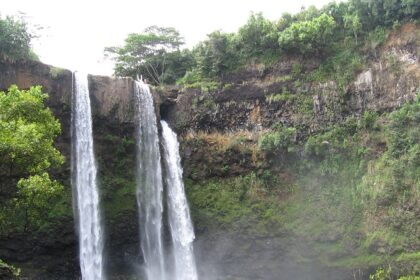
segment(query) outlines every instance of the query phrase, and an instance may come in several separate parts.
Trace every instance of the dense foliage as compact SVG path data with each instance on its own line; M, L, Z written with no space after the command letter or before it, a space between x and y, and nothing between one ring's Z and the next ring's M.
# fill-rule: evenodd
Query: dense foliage
M311 20L307 21L302 21L293 23L282 32L280 34L278 42L281 48L290 53L296 52L304 54L313 52L318 53L322 51L328 51L327 47L331 44L331 40L333 36L333 32L336 25L333 17L323 13L322 15Z
M50 179L48 172L50 168L60 166L64 160L61 154L54 146L54 140L61 131L60 124L49 109L45 107L44 102L47 95L41 91L41 87L32 87L28 90L20 90L15 86L11 86L7 92L0 92L0 172L2 179L0 197L1 204L0 221L0 235L16 227L22 230L39 226L39 222L47 212L53 199L61 192L62 186L55 181ZM18 222L20 225L11 225ZM15 189L14 192L6 191ZM10 193L16 194L10 197Z
M420 5L418 1L412 0L396 0L372 1L350 0L347 2L331 3L319 9L312 6L295 15L285 14L278 20L274 22L264 18L262 14L252 14L245 25L241 27L237 33L225 33L218 31L209 34L207 39L200 43L191 51L178 51L181 40L176 30L164 28L155 28L142 34L132 34L127 38L125 47L107 49L116 54L117 64L115 70L116 75L135 75L152 76L151 81L155 83L171 83L184 76L178 83L184 85L197 84L211 80L222 80L226 75L244 67L252 66L259 63L267 66L280 60L286 55L299 55L305 57L312 55L317 55L325 61L313 77L316 81L335 74L340 78L340 84L347 83L360 66L361 54L355 47L371 43L372 35L379 32L384 27L389 27L402 22L420 19ZM171 43L170 47L162 48L163 43L147 39L149 36L163 38L163 41ZM144 54L144 48L151 51Z
M29 32L27 26L25 22L21 20L17 20L12 17L0 18L0 60L11 61L22 59L35 59L36 57L31 50L30 45L32 36Z

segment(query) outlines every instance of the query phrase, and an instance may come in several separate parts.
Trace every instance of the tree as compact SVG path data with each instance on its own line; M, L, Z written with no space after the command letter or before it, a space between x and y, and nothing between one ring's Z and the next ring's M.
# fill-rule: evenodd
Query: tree
M0 166L0 174L3 176L12 176L16 174L40 174L52 166L58 166L63 162L63 158L60 153L53 145L55 138L61 131L60 123L53 115L51 111L45 107L43 101L48 97L42 91L40 86L32 87L28 91L18 89L17 86L11 86L7 93L0 91L0 157L1 161Z
M295 15L294 17L295 21L308 21L313 19L319 16L320 15L320 11L314 6L312 5L308 8L302 7L300 12Z
M134 76L141 75L155 84L159 84L163 83L168 75L168 71L179 72L179 68L188 68L190 61L186 58L187 52L180 52L180 47L184 42L178 31L173 28L168 28L155 26L151 26L145 29L143 33L135 33L129 34L125 41L124 47L109 47L105 49L105 54L113 57L116 62L115 69L115 74L119 76ZM178 59L177 63L173 63Z
M40 174L30 176L24 179L20 179L17 185L18 191L18 196L14 203L16 207L21 211L15 211L21 214L23 223L23 231L26 232L29 226L38 227L42 224L43 218L47 216L52 202L63 192L63 186L55 180L51 180L47 172L44 172ZM15 218L19 218L17 214Z
M16 223L23 223L22 228L27 229L29 225L36 226L37 222L34 220L51 207L51 199L57 195L62 189L61 185L50 178L47 172L52 167L59 167L64 160L61 154L54 146L54 140L61 131L60 124L49 109L44 107L44 101L48 96L41 91L41 86L32 87L28 90L20 90L15 86L11 86L7 92L0 92L0 175L2 179L0 186L0 203L1 207L0 224L0 233L4 232L5 224Z
M362 24L361 24L359 16L356 14L346 14L344 17L344 26L352 31L355 38L356 44L358 43L358 36L357 38L358 33L362 30Z
M221 78L223 74L232 70L240 63L237 53L235 50L234 34L228 33L224 33L220 31L216 31L208 35L208 39L200 43L193 51L196 64L196 70L202 78Z
M294 20L292 15L288 13L283 13L280 19L277 21L276 26L276 27L278 31L282 31L284 30L291 25Z
M238 46L244 58L247 59L251 58L258 59L275 55L279 50L277 43L278 37L278 31L275 24L269 20L264 18L261 13L257 13L250 16L247 23L239 29L238 36Z
M322 15L309 21L304 21L296 22L292 24L282 32L280 34L278 41L281 48L288 52L297 52L302 54L313 53L317 53L327 48L331 41L336 24L333 17L332 17L324 13Z
M404 16L405 16L409 18L418 19L420 16L420 5L418 1L416 0L402 0L402 8Z
M35 58L31 51L30 44L32 36L28 31L26 23L21 20L16 20L12 17L7 17L3 19L0 17L0 59L7 61L13 61L21 59L26 59Z

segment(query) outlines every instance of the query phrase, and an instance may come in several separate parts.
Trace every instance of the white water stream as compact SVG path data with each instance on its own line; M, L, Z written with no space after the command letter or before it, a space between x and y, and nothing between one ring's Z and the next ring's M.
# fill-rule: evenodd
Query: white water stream
M76 202L79 242L79 253L81 273L83 280L100 280L104 279L103 270L103 235L100 214L99 199L96 181L97 173L95 162L93 149L92 122L87 76L77 72L74 75L74 89L72 117L73 145L73 155L72 159L74 190L76 197L75 202Z
M191 220L189 208L185 193L182 175L183 172L179 152L179 144L177 140L177 136L171 129L165 121L161 121L164 151L164 159L166 171L167 194L169 223L171 232L174 249L175 271L173 279L178 280L198 280L193 248L193 242L195 238L193 226Z
M138 109L137 116L138 125L137 138L138 147L137 158L137 201L139 210L140 226L140 234L141 248L143 253L145 273L148 280L166 280L165 269L164 255L162 243L162 214L163 210L162 201L163 184L162 181L161 160L156 115L154 110L153 99L148 86L142 82L135 81L135 95Z

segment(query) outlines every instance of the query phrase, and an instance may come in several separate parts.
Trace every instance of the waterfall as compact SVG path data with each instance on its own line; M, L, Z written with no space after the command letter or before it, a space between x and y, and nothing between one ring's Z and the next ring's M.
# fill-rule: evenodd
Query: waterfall
M135 93L138 111L137 113L138 121L137 141L138 145L137 160L137 201L139 209L140 227L140 239L145 265L145 272L148 280L165 280L164 259L162 241L162 213L163 209L162 202L162 194L163 190L161 164L161 159L159 147L159 141L156 116L153 103L153 99L148 86L142 82L135 82Z
M175 269L175 280L198 280L193 250L193 241L195 237L186 196L184 190L184 186L182 178L182 170L179 152L179 144L177 140L177 136L171 129L165 121L161 121L164 151L164 159L166 171L166 177L168 200L168 207L169 221L174 249Z
M98 193L96 181L97 172L94 159L92 129L92 121L87 76L76 72L74 75L75 80L73 97L72 122L73 152L72 161L73 183L74 193L77 198L73 200L77 203L76 209L79 239L79 253L81 273L83 280L100 280L104 279L102 257L103 245Z

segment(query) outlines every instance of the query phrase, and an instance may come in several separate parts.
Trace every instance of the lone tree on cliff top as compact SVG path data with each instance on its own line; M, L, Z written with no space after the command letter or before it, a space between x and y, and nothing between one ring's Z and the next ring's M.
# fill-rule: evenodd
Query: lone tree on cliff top
M145 29L143 33L135 33L129 34L123 47L109 47L105 48L105 55L110 56L117 62L114 69L116 76L131 76L142 75L154 84L169 83L174 81L185 74L185 69L191 64L191 59L187 51L181 51L180 48L184 43L183 39L180 35L178 31L173 28L160 27L156 26L151 26Z

